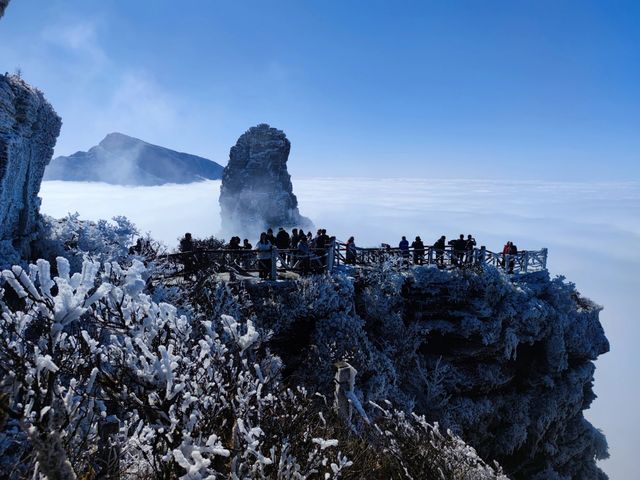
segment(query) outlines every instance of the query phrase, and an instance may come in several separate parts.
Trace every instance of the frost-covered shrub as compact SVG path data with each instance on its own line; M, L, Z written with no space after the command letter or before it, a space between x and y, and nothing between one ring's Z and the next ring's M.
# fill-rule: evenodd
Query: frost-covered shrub
M239 478L304 478L316 473L326 478L337 478L350 463L335 445L314 442L325 430L319 419L314 423L294 421L305 414L311 401L303 390L282 389L277 381L281 362L261 347L262 338L250 321L240 322L227 315L218 320L190 320L167 303L155 303L144 293L146 269L137 259L126 269L115 263L84 262L82 271L72 274L68 260L57 258L58 276L51 278L49 263L43 260L25 270L18 266L1 272L12 293L0 298L0 367L3 377L2 389L8 418L0 434L0 474L27 478L37 471L44 477L67 479L105 474L104 468L115 468L128 478L174 478L193 479L233 476ZM116 420L118 432L106 439L99 436L106 423ZM117 451L117 466L105 467L104 452Z
M352 425L333 412L324 396L311 394L302 387L285 387L280 383L281 361L269 352L265 334L257 330L252 320L241 321L224 313L214 319L195 308L193 317L182 316L172 304L154 302L145 292L149 273L143 263L134 259L126 269L115 262L100 263L86 260L80 272L73 273L69 261L60 256L56 261L57 276L52 277L50 264L42 259L25 269L18 266L1 272L7 286L0 294L0 369L2 376L0 399L0 477L57 479L92 478L118 473L124 478L196 479L223 478L421 478L433 474L438 478L502 478L457 437L442 434L422 418L372 406L372 422L359 419ZM210 301L222 301L233 308L233 293L219 285Z
M389 402L381 402L383 406L370 402L372 416L375 416L375 421L363 425L363 434L357 437L348 437L344 440L338 435L350 457L359 459L345 474L345 478L353 479L364 478L403 478L412 479L507 480L499 464L489 465L480 458L474 449L450 431L442 432L438 424L431 424L422 416L393 409Z
M56 256L63 256L70 261L74 269L79 270L85 257L100 262L121 260L127 256L134 239L139 233L135 225L124 216L113 217L112 221L100 220L96 222L87 220L80 220L78 212L59 219L46 216L42 216L40 228L42 232L34 246L35 253L42 258L53 260Z

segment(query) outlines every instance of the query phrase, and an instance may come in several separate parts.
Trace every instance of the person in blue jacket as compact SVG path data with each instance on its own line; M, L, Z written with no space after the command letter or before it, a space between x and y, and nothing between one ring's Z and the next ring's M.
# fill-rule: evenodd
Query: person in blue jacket
M399 248L403 257L405 258L409 258L409 243L405 236L402 236L402 240L399 243Z

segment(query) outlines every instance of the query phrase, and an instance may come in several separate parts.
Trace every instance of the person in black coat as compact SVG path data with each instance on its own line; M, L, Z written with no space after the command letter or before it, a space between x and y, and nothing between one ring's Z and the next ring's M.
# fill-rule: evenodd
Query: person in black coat
M421 239L420 236L416 236L415 240L412 242L411 247L413 250L413 256L414 264L422 265L424 262L424 255L425 251L424 244Z
M472 264L473 260L474 250L476 246L476 242L475 237L474 239L470 233L467 237L465 250L466 250L465 262L468 264Z
M295 228L292 230L291 239L291 248L295 250L297 247L299 240L298 230L299 229Z
M518 252L517 246L511 242L510 242L508 254L509 254L509 267L508 271L509 275L514 273L515 261L516 256Z
M466 241L463 234L460 234L459 238L455 240L452 240L448 242L453 248L453 257L452 255L453 264L458 266L462 264L466 248Z
M290 236L283 227L280 227L275 240L275 244L278 249L284 250L290 248Z
M443 235L435 242L433 246L435 250L436 256L436 263L440 269L444 267L444 255L446 243L446 237Z
M274 235L273 236L273 231L270 227L267 231L266 236L266 240L273 246L277 245L276 244L276 239Z

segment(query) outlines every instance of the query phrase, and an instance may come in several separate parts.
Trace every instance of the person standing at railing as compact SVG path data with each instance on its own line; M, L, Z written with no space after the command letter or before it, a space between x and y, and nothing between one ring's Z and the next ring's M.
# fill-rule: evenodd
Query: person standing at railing
M472 264L473 260L474 250L476 246L476 241L472 236L471 234L468 234L466 241L466 245L465 248L466 252L465 261L468 264Z
M507 241L507 242L504 246L503 245L501 266L506 269L506 258L509 253L510 247L512 243L511 241Z
M180 252L191 252L194 250L194 246L191 233L186 232L184 236L180 241L179 248Z
M399 248L404 261L408 263L409 255L409 243L405 236L401 236L403 237L399 243Z
M234 236L230 239L228 246L227 244L226 249L233 250L237 250L241 249L240 242L240 237Z
M293 228L292 233L290 238L291 240L291 248L295 250L296 248L297 250L298 242L299 242L298 229L297 228Z
M319 258L322 268L325 268L327 259L326 256L326 252L329 242L329 237L326 233L326 229L319 229L317 233L317 237L314 239L315 253Z
M275 240L275 244L278 250L286 250L290 248L291 242L289 235L283 227L279 227L279 230L276 236ZM282 265L287 261L287 254L284 252L280 252L280 257Z
M273 234L273 230L270 228L269 228L266 233L267 239L271 245L275 245L276 244L275 240L276 240L274 235Z
M510 244L508 253L510 258L509 259L509 268L508 273L510 274L514 274L515 259L518 252L517 246L511 242L509 242Z
M301 270L301 275L306 275L309 273L310 265L310 254L309 245L307 241L307 237L302 231L302 235L299 236L299 241L297 245L297 251L296 255L298 264Z
M352 235L348 240L346 244L346 249L345 264L350 265L356 265L357 251L355 241Z
M179 251L184 254L182 257L186 273L191 273L195 271L197 262L193 253L194 251L194 245L191 233L187 232L184 236L179 243Z
M245 269L251 268L250 267L252 254L250 252L253 248L252 244L250 243L248 239L245 238L243 242L242 249L246 251L246 252L242 254L243 258L243 265Z
M296 252L297 250L298 244L300 240L300 236L304 236L302 230L299 232L301 232L299 235L297 227L292 229L290 248L294 251L290 255L290 260L289 260L291 265L295 265L297 260Z
M272 253L273 245L268 241L268 237L266 233L262 232L260 236L260 239L256 246L255 250L257 251L258 260L259 278L264 279L269 278L271 272L272 264Z
M444 268L444 255L446 243L446 238L443 234L434 244L433 247L435 251L436 255L436 263L439 268Z
M275 239L275 244L278 249L283 250L290 248L290 236L283 227L279 227L278 233Z
M413 250L413 256L414 264L422 265L424 263L424 259L425 249L424 244L421 239L420 236L416 236L415 241L412 242L411 247Z
M449 245L451 245L453 249L452 261L455 266L461 266L463 261L464 256L466 249L466 241L464 238L464 234L460 234L459 239L449 241Z

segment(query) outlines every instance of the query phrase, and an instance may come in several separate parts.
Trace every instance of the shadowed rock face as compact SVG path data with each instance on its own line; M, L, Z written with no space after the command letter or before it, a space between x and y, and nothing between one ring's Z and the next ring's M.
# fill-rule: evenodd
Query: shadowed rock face
M284 376L329 396L333 387L334 362L347 358L357 371L356 384L364 404L369 400L382 404L385 398L400 406L426 415L428 419L456 432L486 460L497 460L512 480L606 479L594 460L607 457L606 437L585 419L583 414L595 397L593 387L596 358L610 349L598 317L601 308L579 294L573 285L560 278L551 279L547 272L528 273L510 278L490 266L477 273L456 270L444 271L424 266L401 272L387 267L369 271L361 270L356 279L341 275L318 277L277 285L256 284L248 287L251 313L257 326L273 333L269 347L285 362Z
M255 235L269 227L280 227L291 228L295 227L312 228L311 222L299 213L297 199L293 192L291 180L286 167L291 145L284 132L271 127L265 123L251 128L241 136L231 149L229 162L223 173L220 197L222 227L225 234Z
M154 145L120 133L110 133L97 145L85 152L77 152L69 156L63 156L53 159L46 171L45 180L83 181L104 182L109 184L146 186L159 185L170 183L187 183L221 178L223 167L208 159Z
M4 14L6 8L7 8L9 1L10 0L0 0L0 17L1 19Z
M37 227L41 200L38 195L45 168L51 159L62 121L40 91L30 86L18 77L11 75L0 75L0 265L18 261L19 257L29 255L29 244L34 238Z

